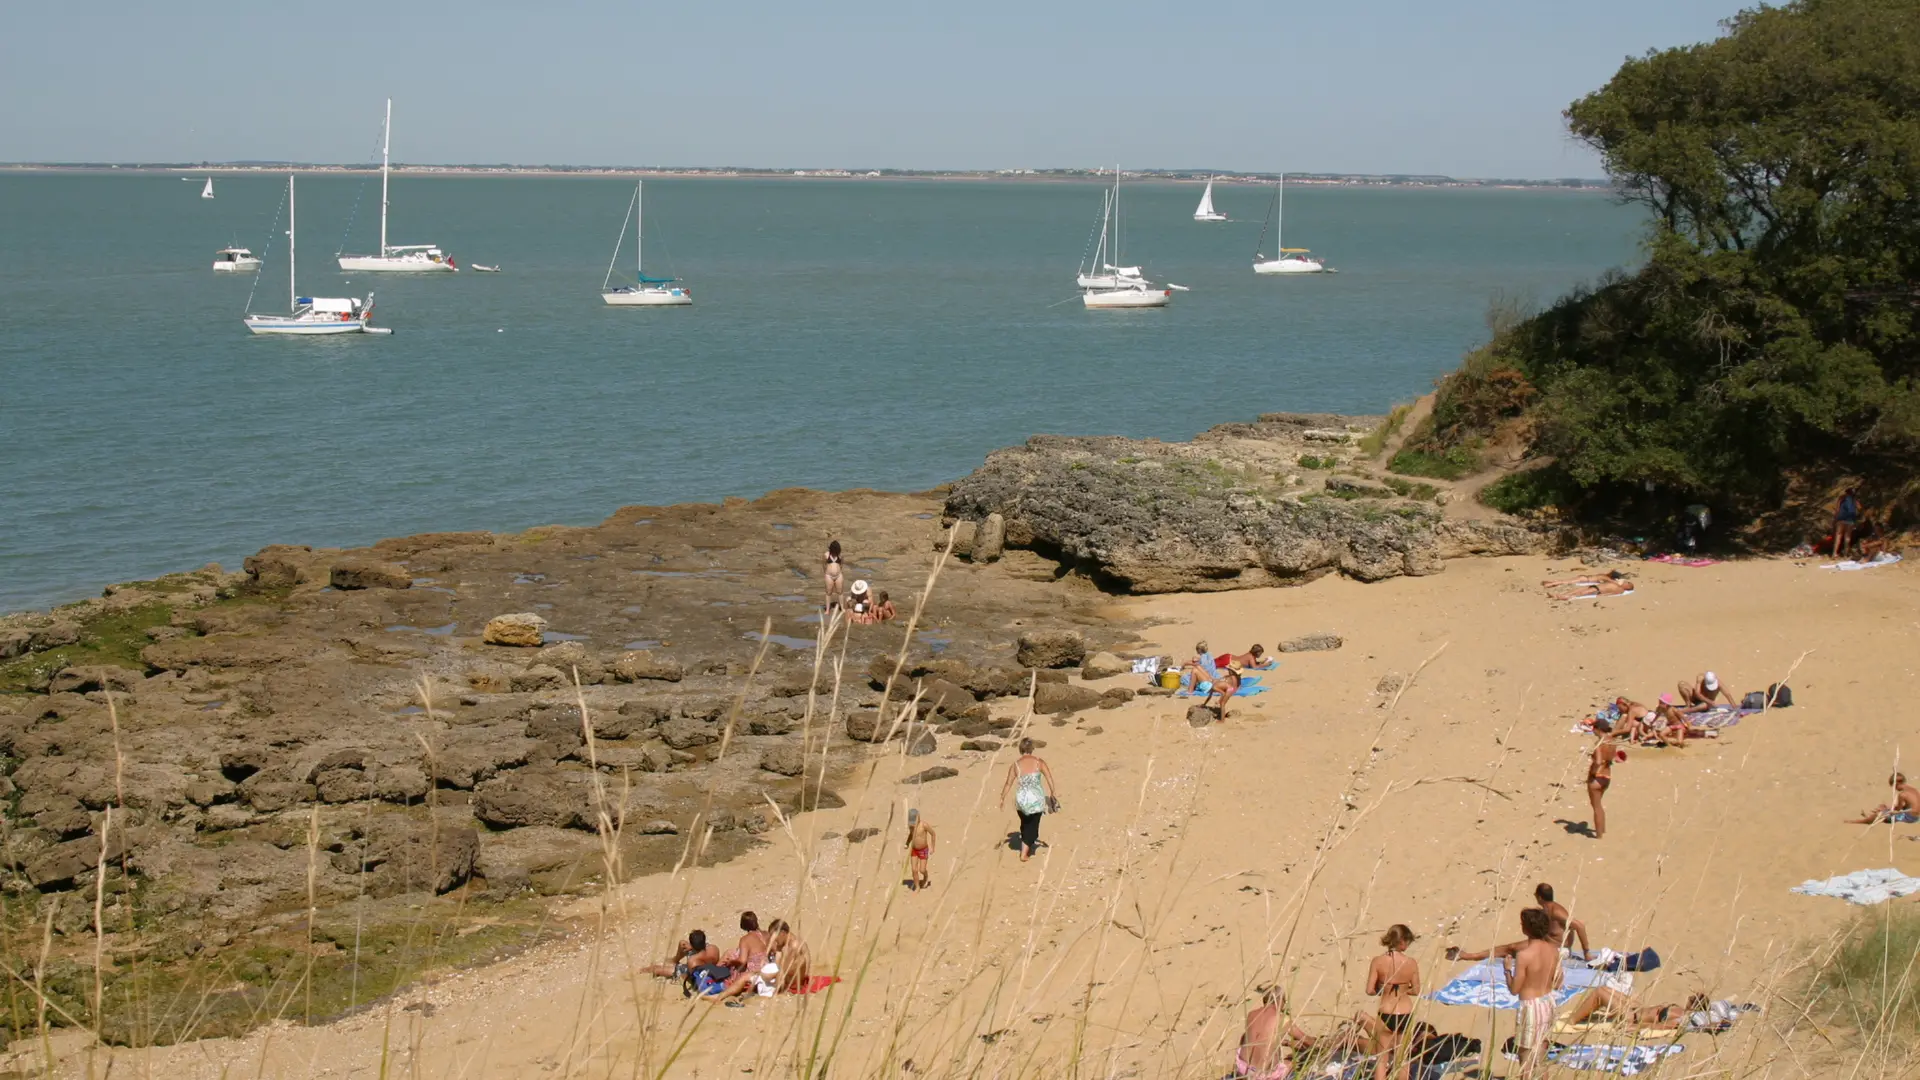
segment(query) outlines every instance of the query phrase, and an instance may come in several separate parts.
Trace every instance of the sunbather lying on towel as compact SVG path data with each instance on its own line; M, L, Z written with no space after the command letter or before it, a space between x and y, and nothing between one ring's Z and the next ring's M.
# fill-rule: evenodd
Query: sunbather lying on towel
M1844 823L1867 825L1885 823L1911 823L1920 822L1920 790L1909 784L1904 774L1897 772L1889 779L1889 787L1893 789L1894 797L1890 803L1880 805L1869 811L1863 811L1861 818L1849 819Z
M1618 571L1612 571L1606 577L1586 580L1577 579L1558 583L1542 583L1547 586L1549 598L1556 600L1567 600L1629 595L1635 591L1634 584L1628 576Z
M1677 1030L1685 1022L1687 1014L1707 1009L1710 1002L1705 994L1694 994L1684 1006L1679 1004L1642 1005L1630 995L1602 986L1597 986L1580 995L1561 1019L1562 1024L1575 1024L1600 1021L1630 1024L1642 1029Z
M1217 669L1231 666L1254 670L1269 670L1277 666L1277 662L1266 654L1263 646L1257 643L1252 645L1246 654L1223 654L1214 658Z

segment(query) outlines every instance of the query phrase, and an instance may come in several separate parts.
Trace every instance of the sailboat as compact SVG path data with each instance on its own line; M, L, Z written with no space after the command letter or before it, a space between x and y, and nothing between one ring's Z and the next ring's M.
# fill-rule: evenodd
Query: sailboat
M1147 281L1140 267L1115 265L1120 259L1122 226L1119 195L1120 169L1116 166L1113 190L1105 194L1101 231L1091 268L1083 265L1076 279L1083 290L1083 305L1089 309L1149 308L1167 306L1177 286L1160 286Z
M1109 288L1144 281L1141 267L1115 266L1108 261L1110 256L1117 261L1119 242L1119 193L1120 171L1117 165L1113 189L1103 195L1103 210L1098 241L1094 249L1090 267L1084 260L1076 278L1076 284L1083 288Z
M612 306L688 306L692 304L691 291L678 283L678 279L650 277L644 272L643 229L644 224L642 182L637 180L635 192L628 208L628 219L634 220L636 239L636 285L611 288L611 280L624 238L626 220L623 221L606 277L603 283L602 295L605 303Z
M1200 201L1194 213L1194 220L1198 222L1223 222L1229 220L1226 215L1215 210L1212 197L1214 179L1210 176Z
M1269 261L1259 249L1255 254L1253 269L1256 274L1301 274L1329 272L1321 259L1313 258L1309 249L1278 246L1278 257ZM1284 173L1275 187L1275 198L1270 216L1275 229L1276 245L1283 245L1283 211ZM1264 248L1266 225L1264 222L1258 248Z
M215 198L212 178L208 177L205 181L203 189L201 193L201 198L209 200Z
M370 321L374 308L372 292L365 299L300 297L296 286L295 234L295 178L290 174L287 194L289 217L289 315L249 313L243 316L244 325L254 334L315 336L353 333L390 334L389 328L371 326Z
M432 244L389 245L388 238L391 112L391 99L387 99L385 123L383 127L380 253L376 255L353 255L337 254L339 268L344 271L419 272L456 272L458 268L452 258Z

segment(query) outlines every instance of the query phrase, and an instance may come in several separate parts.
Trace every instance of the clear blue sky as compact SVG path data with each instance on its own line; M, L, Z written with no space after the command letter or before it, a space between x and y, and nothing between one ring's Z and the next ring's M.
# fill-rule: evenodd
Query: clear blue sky
M382 98L394 97L397 159L426 162L987 168L1097 165L1546 177L1599 175L1597 161L1566 138L1559 113L1573 98L1600 85L1628 54L1709 39L1744 0L1459 0L1321 0L900 3L550 0L546 3L464 2L51 2L7 4L0 52L0 160L235 160L363 161L376 151Z

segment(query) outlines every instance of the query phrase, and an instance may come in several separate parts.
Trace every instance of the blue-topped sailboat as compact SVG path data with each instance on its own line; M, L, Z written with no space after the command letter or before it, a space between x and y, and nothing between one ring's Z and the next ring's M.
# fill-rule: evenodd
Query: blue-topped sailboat
M624 238L626 219L622 225L603 286L602 295L606 304L614 306L688 306L693 303L691 291L674 278L649 277L644 271L643 238L642 182L637 180L635 192L628 209L628 218L636 223L636 284L612 288L611 280Z

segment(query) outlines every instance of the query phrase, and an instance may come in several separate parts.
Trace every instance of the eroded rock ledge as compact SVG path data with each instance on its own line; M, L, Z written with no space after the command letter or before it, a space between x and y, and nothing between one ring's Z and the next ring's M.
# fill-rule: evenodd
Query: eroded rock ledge
M1090 574L1109 587L1135 593L1220 590L1301 583L1335 571L1366 581L1439 572L1450 557L1531 553L1542 549L1548 537L1510 519L1449 514L1444 491L1394 478L1382 482L1363 475L1360 441L1380 418L1311 414L1266 414L1255 422L1220 425L1185 443L1106 437L1035 436L1023 445L993 452L979 469L953 485L945 506L950 521L975 523L964 536L1002 536L1005 547L1035 551Z

